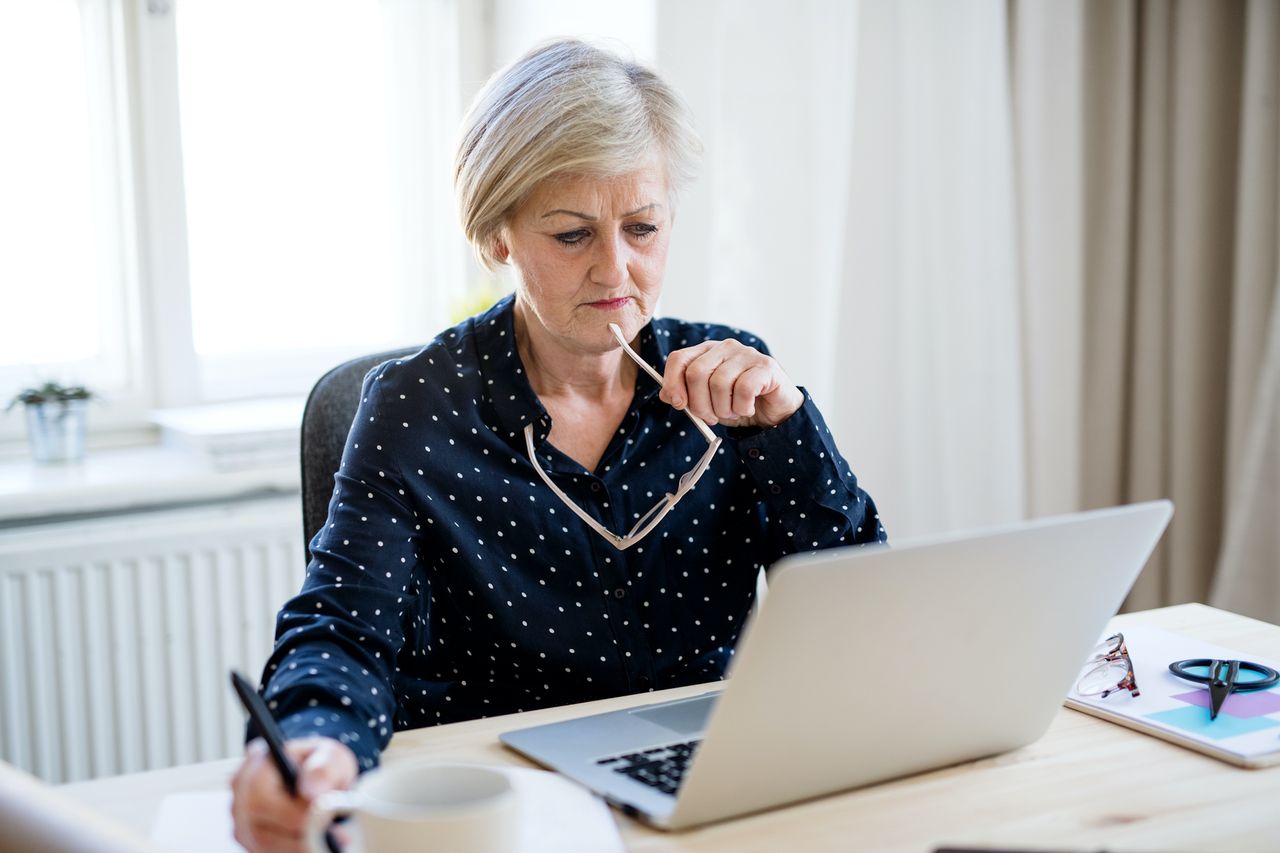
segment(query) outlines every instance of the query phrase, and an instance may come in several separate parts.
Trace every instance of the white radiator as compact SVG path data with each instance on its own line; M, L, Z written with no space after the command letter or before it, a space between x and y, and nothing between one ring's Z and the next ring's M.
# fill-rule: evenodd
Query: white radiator
M232 756L242 749L244 718L226 677L233 666L256 680L271 648L276 610L300 585L305 569L298 497L233 502L205 508L139 513L89 521L67 522L0 531L0 758L48 781L60 783Z

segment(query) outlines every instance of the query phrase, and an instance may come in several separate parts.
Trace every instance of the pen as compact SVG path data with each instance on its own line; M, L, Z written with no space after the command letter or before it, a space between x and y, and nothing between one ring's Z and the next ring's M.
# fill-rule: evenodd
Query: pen
M269 751L280 774L287 792L292 796L297 797L297 770L285 751L282 733L262 699L250 683L236 671L232 670L230 674L232 685L239 698L249 715L253 727L266 741ZM325 840L330 853L342 853L331 831L326 831Z

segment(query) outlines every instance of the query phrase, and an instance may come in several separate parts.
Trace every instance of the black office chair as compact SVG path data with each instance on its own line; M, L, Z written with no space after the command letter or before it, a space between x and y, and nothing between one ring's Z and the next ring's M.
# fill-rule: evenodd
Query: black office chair
M301 486L304 530L304 554L309 555L309 544L326 520L329 502L333 492L335 474L339 466L346 439L359 404L362 381L367 372L384 361L410 356L419 351L421 347L412 347L356 357L330 370L317 381L310 393L304 408L301 436Z

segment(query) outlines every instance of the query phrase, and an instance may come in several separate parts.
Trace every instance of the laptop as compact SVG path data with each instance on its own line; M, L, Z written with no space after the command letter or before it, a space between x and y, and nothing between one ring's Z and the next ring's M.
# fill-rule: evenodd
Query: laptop
M767 600L744 628L725 687L702 695L507 732L500 737L506 746L589 787L626 813L660 829L681 829L1004 752L1032 743L1046 731L1092 650L1147 561L1173 513L1171 502L1159 501L1031 521L992 530L894 545L843 548L783 558L771 570Z

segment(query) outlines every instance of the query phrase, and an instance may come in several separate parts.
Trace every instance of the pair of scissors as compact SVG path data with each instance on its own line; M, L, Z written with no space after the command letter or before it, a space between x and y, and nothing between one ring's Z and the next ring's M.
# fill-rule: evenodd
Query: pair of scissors
M1189 659L1169 663L1169 671L1177 677L1201 684L1207 684L1210 692L1210 720L1215 719L1227 697L1233 692L1265 689L1280 683L1280 672L1268 666L1247 661L1233 660ZM1203 674L1191 670L1204 670Z

